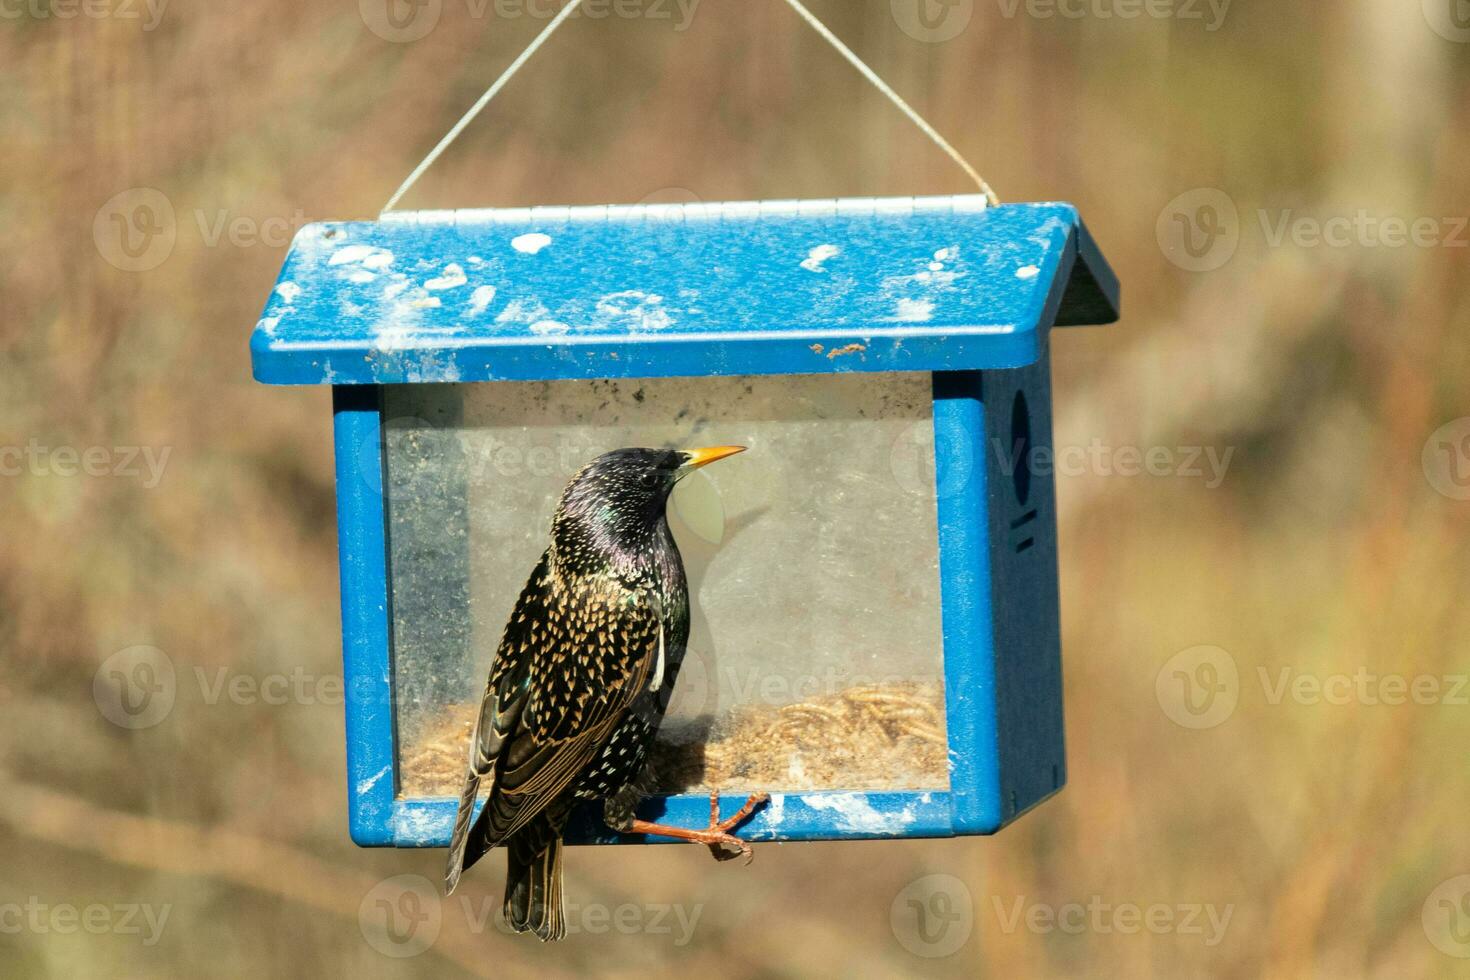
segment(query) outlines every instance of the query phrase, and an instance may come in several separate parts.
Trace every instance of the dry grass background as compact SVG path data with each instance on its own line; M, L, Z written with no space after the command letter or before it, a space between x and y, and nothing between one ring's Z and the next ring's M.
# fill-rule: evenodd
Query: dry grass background
M406 872L437 878L442 852L362 851L347 841L340 706L207 703L193 671L327 676L340 670L327 391L266 389L250 382L246 338L284 254L284 245L209 239L199 221L365 217L542 22L470 15L473 5L445 0L438 28L412 44L375 37L352 2L173 3L151 31L124 17L41 18L14 3L0 10L0 445L143 446L171 450L163 480L16 475L0 480L0 967L6 976L691 974L749 976L1455 976L1466 966L1431 945L1420 912L1437 884L1470 871L1470 706L1271 703L1256 672L1465 674L1470 505L1435 492L1419 461L1431 431L1470 412L1470 249L1269 246L1255 214L1447 216L1470 214L1470 46L1435 34L1417 3L1233 4L1218 31L1185 19L1005 16L1009 3L974 3L971 25L947 43L919 43L900 30L886 0L814 4L823 17L975 160L1006 200L1075 200L1126 283L1127 319L1118 327L1057 336L1058 444L1210 447L1235 453L1219 488L1185 477L1064 476L1060 482L1070 787L994 840L763 846L751 869L713 864L700 848L575 849L566 886L574 902L702 905L692 942L657 934L578 936L555 948L474 929L450 907L434 948L411 960L388 960L362 939L358 905L378 880ZM632 202L681 187L705 200L965 191L964 179L775 0L703 0L686 32L651 19L574 21L414 193L410 206ZM1096 897L1107 904L1212 904L1233 914L1220 943L1193 934L1004 929L1016 900L1055 907ZM90 695L98 663L133 644L155 644L179 667L180 697L164 723L132 733L104 721ZM1228 191L1244 225L1239 252L1218 271L1191 274L1165 260L1154 225L1171 198L1198 186ZM1204 643L1227 649L1240 668L1239 708L1223 725L1199 732L1173 724L1155 696L1155 675L1175 653ZM973 935L949 958L918 959L894 938L888 908L901 888L934 871L960 876L973 897ZM157 269L131 274L107 263L93 238L94 215L117 192L156 187L176 209L177 245ZM161 940L7 927L5 903L171 905ZM498 901L499 859L461 891Z

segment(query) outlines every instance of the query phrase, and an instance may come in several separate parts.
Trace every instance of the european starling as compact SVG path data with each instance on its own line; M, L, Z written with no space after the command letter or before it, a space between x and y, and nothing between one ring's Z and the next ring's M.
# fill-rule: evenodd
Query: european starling
M719 821L718 794L712 795L710 827L696 831L636 820L648 754L669 699L687 643L690 619L686 574L666 517L667 500L676 482L695 469L744 450L729 446L689 450L620 449L600 456L584 467L565 489L552 522L551 540L514 608L499 646L470 744L468 769L450 844L445 891L451 894L463 872L497 844L508 847L505 918L517 932L532 931L544 941L563 938L561 838L568 816L578 803L602 800L606 824L621 832L659 834L707 844L719 859L733 855L721 849L729 844L750 858L750 847L729 833L765 800L753 795L734 818ZM488 797L477 819L470 825L479 791L488 782Z

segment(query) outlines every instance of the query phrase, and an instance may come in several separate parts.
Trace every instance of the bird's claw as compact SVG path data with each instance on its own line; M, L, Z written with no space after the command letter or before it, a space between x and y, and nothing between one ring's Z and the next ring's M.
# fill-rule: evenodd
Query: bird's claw
M711 792L710 822L707 828L698 830L664 825L635 818L625 827L618 828L623 832L660 835L707 845L716 860L725 861L743 855L748 865L753 859L753 850L750 844L729 832L744 822L761 806L770 800L767 793L752 794L733 816L724 820L719 819L719 792Z
M711 853L715 860L722 862L732 860L743 855L745 859L745 864L749 865L753 859L753 849L748 843L735 836L726 834L712 835L708 845Z
M712 854L717 861L726 861L744 855L746 866L753 862L753 850L750 844L730 832L754 814L757 809L769 801L769 793L752 794L733 816L725 820L719 818L719 792L711 791L711 824L704 833L709 838L705 841L709 846ZM730 847L736 848L732 853Z

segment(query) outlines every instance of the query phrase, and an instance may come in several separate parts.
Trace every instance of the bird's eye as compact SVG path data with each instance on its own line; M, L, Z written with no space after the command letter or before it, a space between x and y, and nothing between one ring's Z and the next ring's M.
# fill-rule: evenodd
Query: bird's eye
M648 488L652 488L656 483L656 479L654 474L650 472L645 472L640 475L639 480L641 485Z

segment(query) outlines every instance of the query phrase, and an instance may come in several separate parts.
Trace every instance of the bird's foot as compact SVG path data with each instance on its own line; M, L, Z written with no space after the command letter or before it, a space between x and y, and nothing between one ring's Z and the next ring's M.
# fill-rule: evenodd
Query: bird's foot
M750 844L730 832L748 819L758 808L769 800L769 794L761 793L751 795L740 809L731 817L725 820L720 820L718 792L712 790L710 823L707 828L700 830L676 827L635 819L629 829L630 833L653 834L677 838L707 845L716 860L728 860L743 855L748 865L753 859L753 851Z

